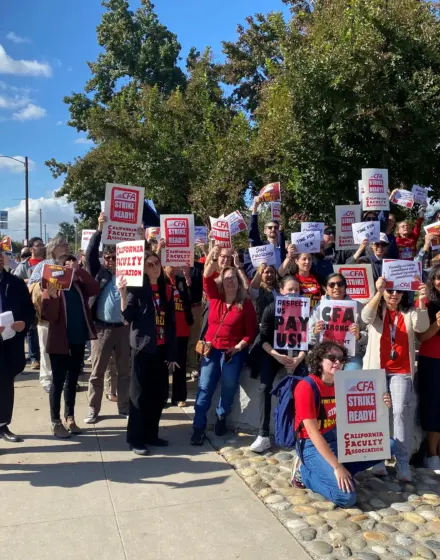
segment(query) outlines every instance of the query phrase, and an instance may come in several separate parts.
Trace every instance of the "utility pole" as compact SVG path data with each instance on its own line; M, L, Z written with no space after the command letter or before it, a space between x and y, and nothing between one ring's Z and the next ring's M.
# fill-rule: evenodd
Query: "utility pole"
M43 238L42 229L43 229L42 226L42 211L41 207L39 211L40 217L40 236L41 240Z
M29 157L25 156L25 232L27 242L29 239L29 183L28 178L29 180L28 173L28 158Z
M47 243L47 226L48 225L44 224L44 239L46 245Z

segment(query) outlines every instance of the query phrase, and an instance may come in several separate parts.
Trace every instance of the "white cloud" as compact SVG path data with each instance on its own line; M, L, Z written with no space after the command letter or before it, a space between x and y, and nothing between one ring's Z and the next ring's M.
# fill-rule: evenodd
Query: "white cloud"
M15 60L7 54L3 46L0 44L0 74L24 75L35 76L41 76L50 77L52 74L52 70L50 65L46 63L42 63L35 60Z
M25 168L24 164L25 158L19 155L11 156L15 159L10 159L10 157L3 157L0 153L0 171L3 170L9 171L13 173L19 173L24 172ZM36 166L34 161L28 158L28 166L29 170L34 170Z
M83 137L79 137L81 138L78 138L74 141L76 145L77 144L85 144L89 145L94 143L93 140Z
M6 36L7 39L17 44L26 43L30 43L31 41L29 38L25 37L18 36L15 32L11 31Z
M65 122L61 120L60 120L56 122L56 126L61 126L65 124Z
M15 120L23 121L32 120L37 120L45 117L47 113L45 109L30 102L26 107L21 110L17 112L13 113L12 118Z
M64 221L73 223L74 211L73 204L67 202L66 197L56 198L41 198L37 199L29 199L29 232L30 236L40 235L40 221L39 210L42 209L43 236L44 238L44 225L46 224L47 233L48 237L52 237L57 233L59 224ZM25 235L25 203L23 199L17 206L4 209L9 212L8 219L9 230L5 230L6 234L9 232L14 240L22 240Z

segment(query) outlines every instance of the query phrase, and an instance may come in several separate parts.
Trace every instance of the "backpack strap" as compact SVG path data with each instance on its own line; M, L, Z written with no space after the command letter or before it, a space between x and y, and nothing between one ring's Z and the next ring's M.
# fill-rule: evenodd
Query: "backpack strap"
M321 404L320 393L317 385L313 378L309 376L305 376L303 380L311 386L315 399L315 407L318 412L317 420L321 422L327 418L325 408ZM304 427L302 422L298 425L298 429L296 432L296 437L301 429Z

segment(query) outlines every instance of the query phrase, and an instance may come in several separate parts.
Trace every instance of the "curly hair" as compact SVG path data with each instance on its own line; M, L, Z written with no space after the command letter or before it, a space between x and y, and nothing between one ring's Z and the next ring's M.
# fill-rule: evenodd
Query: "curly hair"
M324 358L334 349L340 350L343 354L343 358L346 362L348 355L348 353L346 348L332 341L326 341L321 343L316 344L313 348L308 354L306 360L307 365L310 372L311 373L321 378L323 373L322 364Z

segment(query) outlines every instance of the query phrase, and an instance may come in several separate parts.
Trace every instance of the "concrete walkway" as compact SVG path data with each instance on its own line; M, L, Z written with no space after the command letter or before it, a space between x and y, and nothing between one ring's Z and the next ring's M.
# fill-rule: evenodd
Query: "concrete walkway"
M125 441L125 420L118 417L115 403L104 402L102 412L104 417L96 426L86 427L84 434L65 441L57 440L50 435L48 397L39 386L36 374L18 376L16 383L16 399L12 430L26 439L22 444L10 444L0 441L0 560L52 560L59 557L65 560L204 560L217 559L226 560L285 559L306 560L310 558L280 523L208 443L201 449L190 447L191 421L185 413L176 408L166 410L163 418L161 435L170 440L170 447L164 451L156 448L148 458L135 457L127 448ZM82 428L87 409L85 391L78 394L77 421Z

